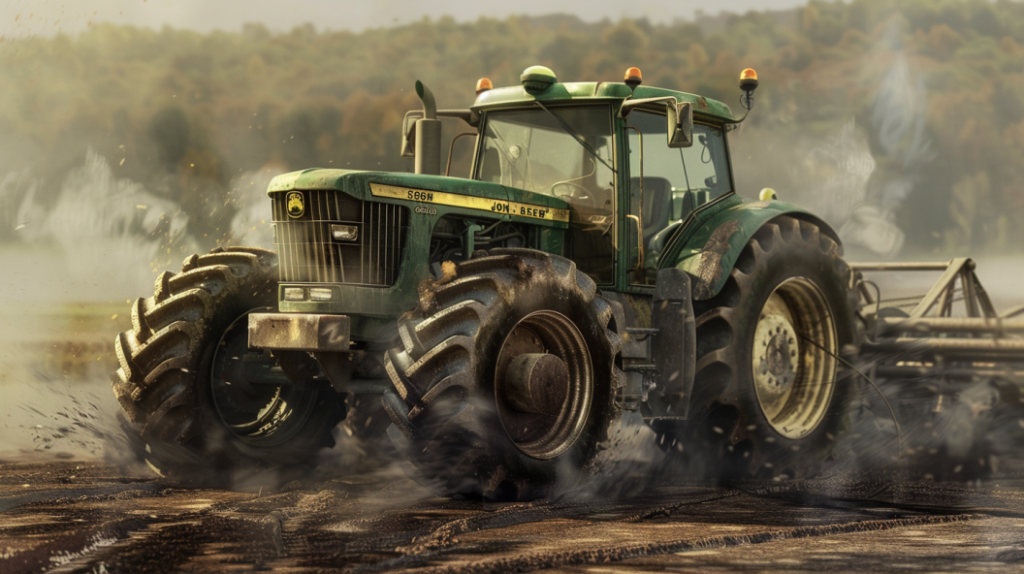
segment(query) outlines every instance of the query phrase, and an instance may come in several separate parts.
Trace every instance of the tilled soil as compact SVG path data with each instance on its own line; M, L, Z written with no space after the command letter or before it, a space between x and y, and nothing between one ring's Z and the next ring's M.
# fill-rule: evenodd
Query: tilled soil
M100 463L67 461L0 463L0 572L245 572L263 570L282 572L639 572L670 571L735 572L878 571L1021 571L1024 560L1024 480L1008 476L979 484L837 479L719 485L695 483L650 488L643 496L620 500L563 501L504 504L437 498L394 469L347 477L314 476L287 484L275 493L254 487L237 490L191 489Z

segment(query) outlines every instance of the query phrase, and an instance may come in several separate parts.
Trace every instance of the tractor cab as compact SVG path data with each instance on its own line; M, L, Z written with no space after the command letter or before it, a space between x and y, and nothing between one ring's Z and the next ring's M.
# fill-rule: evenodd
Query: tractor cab
M559 83L552 70L536 65L523 72L522 85L495 89L486 78L479 81L476 103L468 110L430 111L433 99L421 84L426 109L407 113L403 154L417 158L417 171L433 169L419 158L432 154L423 138L433 129L429 115L459 117L476 130L476 143L469 175L473 180L505 186L513 203L537 194L560 200L569 216L563 252L599 284L627 289L652 285L666 241L683 230L695 214L734 194L726 133L735 120L725 104L687 93L643 86L639 69L628 69L625 83L589 82ZM430 161L440 170L440 155Z

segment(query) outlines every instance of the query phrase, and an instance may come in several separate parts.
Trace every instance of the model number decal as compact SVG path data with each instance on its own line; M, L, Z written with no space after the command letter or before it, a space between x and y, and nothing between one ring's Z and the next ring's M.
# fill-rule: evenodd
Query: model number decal
M473 196L415 189L381 184L370 183L371 191L374 196L471 209L488 211L499 214L554 221L569 222L569 210L552 208L529 204L497 200ZM422 214L436 214L436 209L423 206L417 206L414 212Z
M408 190L407 194L407 199L416 201L433 202L434 200L434 193L425 191L412 190Z

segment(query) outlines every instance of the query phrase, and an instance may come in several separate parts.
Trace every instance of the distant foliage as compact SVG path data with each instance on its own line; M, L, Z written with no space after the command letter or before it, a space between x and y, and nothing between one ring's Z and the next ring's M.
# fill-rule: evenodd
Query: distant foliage
M814 2L789 11L698 17L697 21L660 25L642 19L588 24L572 16L516 17L460 23L448 17L359 33L319 32L311 24L276 34L249 23L239 31L209 33L97 25L75 37L7 39L0 42L0 73L5 91L0 101L0 175L30 172L43 182L38 199L54 198L68 172L83 162L89 146L110 162L115 177L131 179L184 207L194 236L218 240L235 214L228 192L250 185L238 177L270 166L286 170L310 167L409 170L412 164L398 156L402 114L419 105L411 86L419 78L434 90L441 108L470 106L476 79L487 75L496 86L516 84L523 69L536 63L551 66L562 81L620 81L627 66L640 66L647 82L717 98L738 109L736 79L741 67L756 67L762 82L753 116L734 138L734 162L741 193L751 196L767 184L779 190L784 199L805 199L815 192L794 155L799 143L831 141L852 118L875 154L886 183L906 174L909 195L895 207L895 217L916 249L954 251L978 247L1009 249L1024 242L1024 226L1007 224L1024 218L1024 3L979 0L863 0ZM924 113L924 131L907 132L929 144L925 158L887 157L876 104L879 91L903 57L910 93Z

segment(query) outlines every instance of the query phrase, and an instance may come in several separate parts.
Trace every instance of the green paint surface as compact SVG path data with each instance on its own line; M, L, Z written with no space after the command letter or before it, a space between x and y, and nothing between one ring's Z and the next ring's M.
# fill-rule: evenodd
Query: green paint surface
M711 298L721 290L741 252L757 231L766 223L779 216L786 215L812 222L819 226L825 234L838 239L834 231L822 220L805 209L790 203L776 200L764 201L743 199L731 194L699 211L667 242L656 269L676 267L685 271L696 279L694 286L694 299L702 300Z
M641 85L633 92L624 83L602 82L575 82L573 83L556 83L540 93L530 93L522 86L497 88L484 92L478 96L473 108L479 110L484 110L491 107L507 107L528 104L537 100L554 103L559 100L574 101L602 99L607 100L624 100L632 95L633 99L641 99L663 97L673 97L679 102L690 102L693 106L694 115L698 117L703 116L708 120L729 121L735 120L729 106L719 101L689 93Z
M267 193L271 196L293 190L337 190L362 200L405 205L410 208L408 229L397 280L389 287L332 284L336 297L331 301L287 301L279 296L279 309L283 312L326 313L383 319L395 317L415 307L418 301L418 287L421 282L432 277L429 266L431 236L438 220L443 217L452 216L481 221L512 221L529 224L537 228L531 246L551 253L562 254L564 250L564 232L566 223L434 203L410 201L373 196L370 187L371 183L448 193L564 209L568 207L567 203L557 198L488 182L432 175L328 169L308 169L278 176L271 181ZM376 333L377 326L371 322L364 333L359 332L364 323L353 323L353 338ZM436 209L436 213L416 213L415 208L418 204ZM282 283L279 288L281 296L285 287L312 285L308 283Z
M567 223L518 216L459 206L372 196L370 183L563 209L570 207L562 199L498 184L453 177L399 173L329 169L310 169L277 176L270 184L268 194L273 195L293 190L337 190L362 200L407 205L410 209L409 228L396 283L389 287L332 285L337 297L331 302L279 302L282 312L335 313L354 316L353 338L365 340L389 336L386 326L393 318L417 306L419 284L433 276L428 268L433 228L442 217L462 218L479 225L502 220L528 225L527 247L565 256ZM628 258L616 256L614 285L601 286L603 290L649 296L658 269L677 266L694 276L694 299L709 299L722 288L742 249L764 223L784 214L816 222L829 236L835 233L812 214L795 205L779 201L750 201L729 193L691 213L663 243L656 262L653 257L647 261L648 286L632 284ZM610 82L580 82L576 83L555 83L542 91L530 93L520 85L489 90L479 95L472 109L485 116L489 110L533 106L534 101L590 104L600 100L612 102L611 113L617 112L616 100L667 97L692 104L695 117L705 122L720 125L734 120L730 107L718 101L683 92L644 86L632 91L625 84ZM617 152L616 194L619 202L617 236L619 251L627 244L624 205L628 205L629 172L624 119L614 117ZM430 205L430 213L416 213L416 205Z

